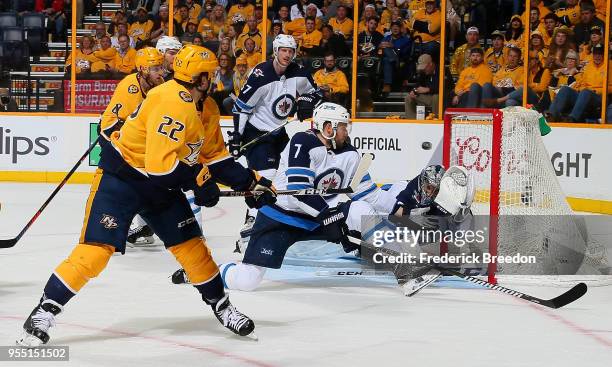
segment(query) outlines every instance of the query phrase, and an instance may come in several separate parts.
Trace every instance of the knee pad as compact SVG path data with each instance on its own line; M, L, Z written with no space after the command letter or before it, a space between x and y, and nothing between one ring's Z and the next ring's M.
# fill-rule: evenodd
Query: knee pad
M97 277L107 265L110 258L115 251L115 247L107 245L78 244L74 249L67 259L62 262L55 270L56 275L68 286L77 293L91 278Z
M227 288L236 290L247 291L252 291L256 289L261 282L266 271L266 268L255 265L240 263L232 263L224 264L222 274L223 280Z
M197 237L176 245L169 247L168 249L182 266L191 282L194 286L204 283L213 278L219 271L217 264L213 260L209 249L201 238Z

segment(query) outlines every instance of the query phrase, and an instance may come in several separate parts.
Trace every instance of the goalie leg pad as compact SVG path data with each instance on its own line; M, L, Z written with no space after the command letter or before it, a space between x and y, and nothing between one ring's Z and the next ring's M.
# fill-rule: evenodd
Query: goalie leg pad
M180 244L169 247L168 249L182 266L191 282L195 286L205 283L215 277L219 272L218 266L214 261L211 255L210 249L206 245L200 237L196 237Z
M78 292L90 279L98 276L107 265L110 258L115 251L115 247L108 245L84 244L78 244L74 249L67 259L62 262L55 270L55 274L62 282L66 286L74 293Z

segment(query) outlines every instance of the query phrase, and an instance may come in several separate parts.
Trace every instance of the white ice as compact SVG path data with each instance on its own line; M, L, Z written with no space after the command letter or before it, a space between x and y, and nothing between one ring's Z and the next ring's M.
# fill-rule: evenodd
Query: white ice
M126 255L115 255L104 272L85 287L68 305L51 332L52 344L70 346L70 362L0 362L0 366L201 366L478 366L612 366L612 286L592 287L582 299L560 310L549 310L491 290L435 285L408 299L390 281L328 278L294 268L270 272L260 288L252 293L231 292L231 299L238 308L256 321L257 342L235 336L221 327L193 287L172 285L168 277L179 267L173 257L160 244L147 248L128 248ZM88 185L67 185L14 249L0 249L0 345L13 345L24 320L35 305L51 272L69 253L79 237ZM4 183L0 185L0 238L15 237L56 185ZM216 208L204 212L205 235L218 263L237 258L232 252L238 229L242 223L245 207L241 199L226 199ZM561 293L563 288L539 286L514 286L519 290L547 298Z

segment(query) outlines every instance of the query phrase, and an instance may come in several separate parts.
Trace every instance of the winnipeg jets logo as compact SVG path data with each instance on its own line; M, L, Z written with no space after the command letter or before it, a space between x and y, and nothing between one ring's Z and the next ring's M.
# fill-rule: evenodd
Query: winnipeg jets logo
M193 165L197 163L197 159L200 152L200 150L203 144L203 139L202 139L195 143L186 143L187 147L191 150L190 151L189 155L185 157L185 161L190 165Z
M342 184L344 177L344 172L337 168L330 168L319 175L315 178L314 185L315 189L326 189L324 190L340 188Z
M277 98L272 104L272 111L275 117L279 119L284 119L288 117L293 111L295 104L295 98L288 94L284 94Z
M101 220L100 221L101 225L102 223L106 229L114 229L118 227L118 225L115 217L105 214L103 214L103 216Z

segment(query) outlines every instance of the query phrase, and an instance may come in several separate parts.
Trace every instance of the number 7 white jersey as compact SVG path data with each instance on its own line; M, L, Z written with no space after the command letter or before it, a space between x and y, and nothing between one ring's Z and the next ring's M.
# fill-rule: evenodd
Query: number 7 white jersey
M292 62L287 68L284 74L280 76L276 73L272 61L267 61L259 64L253 69L234 104L233 110L235 127L242 135L247 122L260 131L269 131L273 130L283 123L290 116L295 113L296 96L313 93L320 93L310 73L302 66Z

